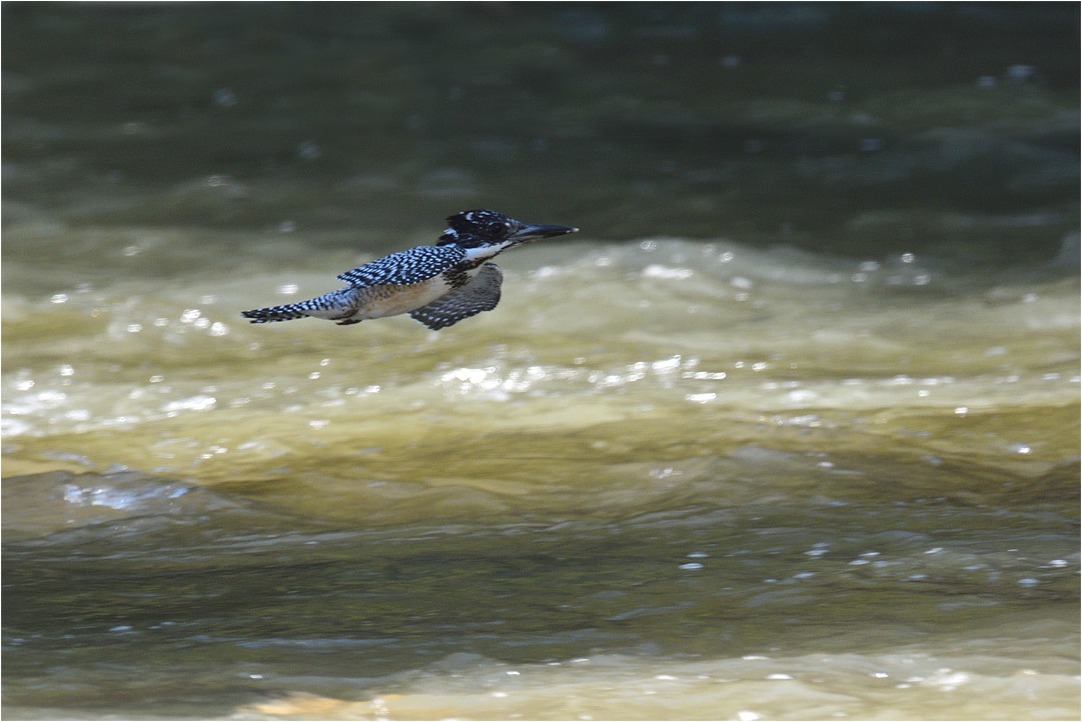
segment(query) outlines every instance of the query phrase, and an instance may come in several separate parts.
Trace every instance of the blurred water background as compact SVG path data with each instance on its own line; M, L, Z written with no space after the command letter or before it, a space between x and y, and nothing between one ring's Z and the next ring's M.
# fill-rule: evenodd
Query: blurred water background
M695 3L52 4L3 3L3 528L4 716L30 718L1077 719L1079 712L1079 6L1074 3L737 4ZM237 313L335 289L334 274L391 251L434 241L451 212L490 206L525 220L580 226L582 233L504 254L505 296L497 309L435 334L403 316L341 328L315 319L251 327Z

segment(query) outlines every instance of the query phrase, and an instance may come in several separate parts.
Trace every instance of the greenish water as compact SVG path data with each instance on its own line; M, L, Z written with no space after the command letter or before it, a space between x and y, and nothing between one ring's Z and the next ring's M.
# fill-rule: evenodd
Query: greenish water
M1075 719L1079 712L1079 379L1077 7L898 7L671 5L401 5L220 7L4 5L3 471L4 716L14 718ZM434 240L449 212L487 205L533 221L579 225L582 233L501 255L506 280L499 308L435 334L402 316L343 328L311 319L270 326L244 324L239 310L304 298L335 288L334 275L387 252Z

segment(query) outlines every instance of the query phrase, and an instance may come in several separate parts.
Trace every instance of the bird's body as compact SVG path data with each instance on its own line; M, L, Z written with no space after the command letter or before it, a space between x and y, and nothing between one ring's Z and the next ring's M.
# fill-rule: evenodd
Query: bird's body
M386 256L339 275L338 279L349 283L347 287L302 302L242 312L253 324L311 317L333 320L343 326L364 320L408 313L413 318L434 330L452 325L463 319L495 308L500 298L502 275L498 267L489 260L508 248L541 238L576 232L578 228L526 224L490 210L476 210L459 213L447 219L450 224L435 246L420 246Z

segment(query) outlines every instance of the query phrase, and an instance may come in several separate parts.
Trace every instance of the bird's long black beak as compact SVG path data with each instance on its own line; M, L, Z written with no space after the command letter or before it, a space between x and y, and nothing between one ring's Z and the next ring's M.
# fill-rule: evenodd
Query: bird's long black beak
M518 230L511 236L511 240L520 243L528 242L542 238L553 237L578 232L579 228L555 225L527 224L522 228Z

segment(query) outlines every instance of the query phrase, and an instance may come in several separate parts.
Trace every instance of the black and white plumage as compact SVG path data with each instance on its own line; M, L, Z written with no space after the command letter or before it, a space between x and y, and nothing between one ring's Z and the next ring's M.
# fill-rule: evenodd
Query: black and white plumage
M495 264L487 261L506 249L538 239L577 232L578 228L523 223L491 210L478 209L455 214L447 219L449 225L434 246L420 246L386 256L341 274L337 278L348 283L347 287L301 302L241 312L253 323L264 323L311 317L333 320L343 326L364 320L407 313L414 319L434 330L450 326L461 320L496 307L500 298L502 274Z

